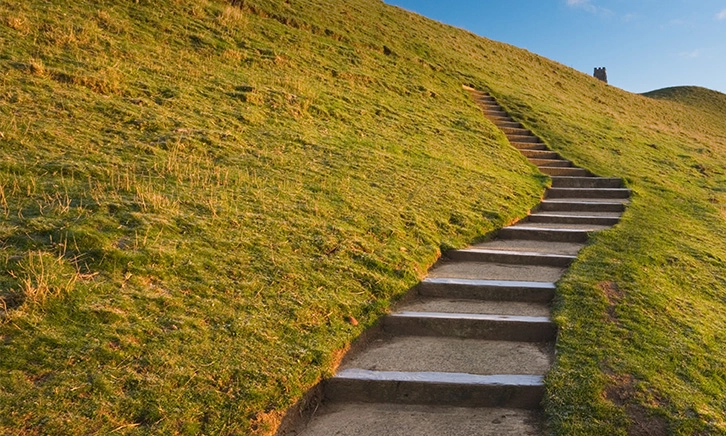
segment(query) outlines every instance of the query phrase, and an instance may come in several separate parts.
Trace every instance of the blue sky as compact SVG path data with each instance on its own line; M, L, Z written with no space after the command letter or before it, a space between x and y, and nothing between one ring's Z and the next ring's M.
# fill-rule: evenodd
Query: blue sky
M697 85L726 93L726 0L461 0L384 0L389 3L442 22L466 29L479 35L526 49L591 75L595 66L606 66L610 84L632 92L639 93L670 86Z

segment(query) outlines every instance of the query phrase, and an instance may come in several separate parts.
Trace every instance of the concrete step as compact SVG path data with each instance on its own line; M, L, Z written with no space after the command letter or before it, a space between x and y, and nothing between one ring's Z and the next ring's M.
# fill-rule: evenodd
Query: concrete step
M538 252L513 251L478 248L469 248L460 250L452 250L444 254L450 259L460 261L489 262L506 264L535 265L565 267L569 266L577 256L572 255L554 254Z
M508 117L508 114L504 111L500 109L486 108L482 108L483 111L486 116L499 116L504 117L504 116Z
M314 419L300 432L283 433L278 436L380 436L384 435L437 436L473 435L479 436L530 435L543 434L538 423L542 420L538 412L524 409L506 409L500 408L436 406L382 403L343 402L326 404L316 410Z
M581 230L589 232L593 232L603 230L610 226L606 226L593 224L579 224L557 223L540 223L525 221L517 223L516 225L510 227L515 229L526 228L557 230Z
M500 128L506 127L511 128L523 128L523 127L519 122L513 121L500 121L494 124Z
M543 143L539 137L532 135L506 135L510 143Z
M510 116L506 115L490 115L484 114L486 118L493 122L493 123L497 124L500 122L513 122L516 120L513 120Z
M533 136L533 133L527 129L523 128L515 128L498 126L506 135L523 136Z
M549 213L536 213L531 215L527 218L527 222L536 223L552 223L575 224L591 224L605 226L611 226L615 225L619 222L620 218L619 216L615 217L584 215L565 215Z
M345 401L409 404L445 405L459 407L500 407L530 409L538 407L544 394L543 377L538 375L477 375L461 373L424 372L369 371L357 369L348 369L340 372L326 382L324 388L326 401Z
M516 342L429 336L385 336L371 342L364 350L352 356L346 356L338 371L349 369L360 369L372 371L424 372L463 373L481 375L510 374L544 375L551 365L554 355L554 343Z
M548 159L528 158L529 162L539 167L546 167L550 168L555 167L571 167L573 166L572 162L567 160L561 159Z
M462 279L483 280L519 281L530 282L556 282L562 275L566 269L559 267L544 266L512 265L482 262L464 262L448 261L444 260L437 263L435 267L429 271L428 277L433 278L450 278L454 277Z
M543 143L529 143L511 142L510 140L510 144L514 147L520 150L547 150L547 146Z
M474 96L475 101L483 103L493 103L498 105L498 104L494 98L486 94L482 93Z
M556 188L548 188L545 194L545 198L630 198L630 190L623 188L564 188L558 187Z
M536 302L506 301L495 301L471 299L464 299L448 297L439 298L431 297L423 297L419 295L413 300L407 302L402 306L397 309L401 311L417 312L457 313L466 314L517 315L525 316L546 317L550 316L550 309L548 303Z
M548 199L541 202L537 207L537 212L555 212L566 211L589 212L623 212L625 209L625 202L617 201L619 199L609 199L602 201L594 201L597 199Z
M544 174L552 176L573 176L586 177L591 175L591 173L583 168L575 167L545 167L543 166L538 168Z
M492 120L511 121L515 121L506 112L502 111L496 111L492 113L487 114L489 113L484 112L484 116L489 119Z
M427 297L444 298L479 299L494 301L549 302L554 298L555 283L545 282L512 281L494 280L477 280L458 278L428 277L415 287L419 295Z
M386 316L383 321L384 332L393 335L424 336L440 336L508 341L543 342L554 340L556 333L556 325L547 317L537 317L506 315L480 314L466 314L427 312L398 312Z
M498 236L504 239L529 239L545 241L570 242L585 242L588 238L588 231L579 229L565 229L529 227L520 227L512 226L500 230Z
M551 214L573 216L590 216L597 217L622 218L622 211L589 211L567 210L548 212L537 209L531 215L540 214ZM576 199L576 200L587 203L599 204L603 204L607 205L612 204L627 204L627 201L621 201L625 199L602 199L592 198L590 199ZM549 205L563 203L565 204L570 203L570 199L548 199L550 200L545 200Z
M552 187L563 188L622 188L622 180L617 178L591 177L556 176L552 176Z
M527 158L540 159L561 159L558 153L548 150L540 150L524 149L519 151Z
M493 240L480 243L474 245L468 248L481 249L489 249L510 251L531 252L544 252L550 254L557 254L575 256L585 244L581 243L553 242L526 240L509 240L495 239Z

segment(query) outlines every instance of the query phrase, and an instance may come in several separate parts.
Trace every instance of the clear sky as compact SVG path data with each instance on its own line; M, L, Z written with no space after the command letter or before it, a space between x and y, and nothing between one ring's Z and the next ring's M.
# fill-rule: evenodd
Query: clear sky
M526 49L591 75L595 66L606 66L610 84L632 92L640 93L671 86L696 85L726 93L726 0L384 0L389 3L438 21L466 29L476 34Z

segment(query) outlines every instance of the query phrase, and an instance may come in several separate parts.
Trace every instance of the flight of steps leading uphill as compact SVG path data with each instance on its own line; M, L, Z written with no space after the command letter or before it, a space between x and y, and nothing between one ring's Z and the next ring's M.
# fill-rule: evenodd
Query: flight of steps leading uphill
M309 436L340 435L519 435L542 434L543 428L540 405L544 392L543 377L552 364L557 330L550 317L549 304L554 295L556 282L586 243L589 233L608 228L617 223L628 201L629 193L618 179L596 177L549 150L541 140L514 120L488 95L468 89L487 117L503 130L510 142L544 173L552 176L552 186L535 212L523 221L500 230L497 239L465 249L450 251L415 289L416 295L383 320L382 333L344 359L336 375L323 383L323 401L311 418L284 433Z

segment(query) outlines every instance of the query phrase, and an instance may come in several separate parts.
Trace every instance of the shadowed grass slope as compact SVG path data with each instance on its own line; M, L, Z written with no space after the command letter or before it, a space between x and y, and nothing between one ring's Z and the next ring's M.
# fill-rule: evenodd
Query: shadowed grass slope
M513 114L565 156L602 175L623 176L634 191L633 203L618 227L598 235L560 285L556 318L561 328L557 365L548 378L547 412L557 434L624 434L648 427L681 434L726 432L726 352L723 347L726 313L725 128L719 104L697 105L630 94L523 50L481 38L371 0L210 1L31 1L0 1L0 251L0 290L4 316L0 326L0 428L9 433L229 434L268 433L286 407L331 369L342 348L422 276L444 248L462 246L527 212L540 195L546 181L515 152L461 90L462 83L492 92Z

